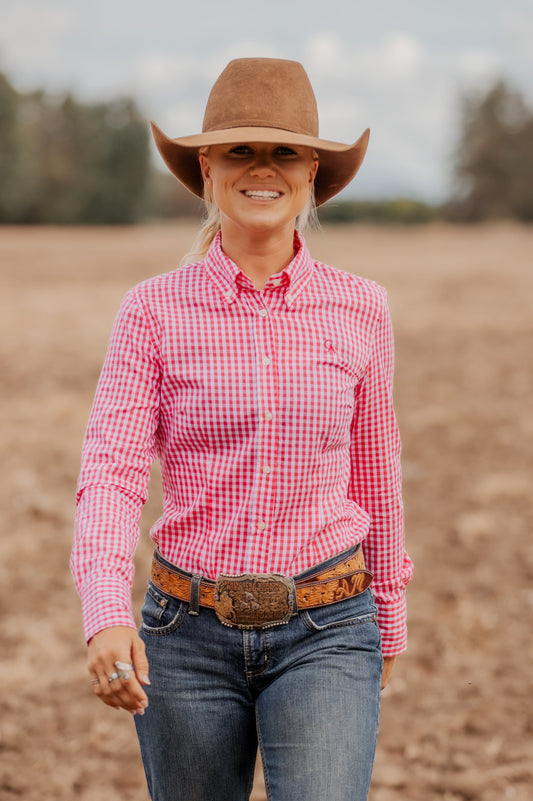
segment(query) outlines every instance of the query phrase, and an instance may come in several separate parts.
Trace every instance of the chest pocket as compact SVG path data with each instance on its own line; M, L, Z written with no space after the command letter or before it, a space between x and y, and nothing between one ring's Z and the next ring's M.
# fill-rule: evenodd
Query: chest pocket
M280 394L282 419L297 420L299 427L317 441L322 451L349 446L351 427L355 411L357 391L361 378L354 360L342 352L331 339L321 339L313 342L301 343L298 354L292 352L291 364L284 364L284 368L291 373L280 381ZM283 389L286 382L293 386L292 393Z

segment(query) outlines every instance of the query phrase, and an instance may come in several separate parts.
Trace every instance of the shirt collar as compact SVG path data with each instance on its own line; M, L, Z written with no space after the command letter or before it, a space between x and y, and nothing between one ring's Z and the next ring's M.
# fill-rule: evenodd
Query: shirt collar
M250 280L224 252L221 246L221 235L219 231L213 240L205 259L205 267L211 278L219 288L228 304L235 301L241 291L253 290L253 286ZM311 276L313 266L313 262L303 237L299 232L294 231L294 240L295 256L283 271L271 277L267 283L264 291L283 290L286 305L290 307L304 288Z

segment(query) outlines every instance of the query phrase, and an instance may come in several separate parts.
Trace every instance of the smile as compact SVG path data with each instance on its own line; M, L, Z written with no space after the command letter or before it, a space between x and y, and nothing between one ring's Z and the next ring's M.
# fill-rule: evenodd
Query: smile
M252 199L263 200L271 200L279 198L281 195L281 193L276 191L270 190L246 190L242 193L246 196Z

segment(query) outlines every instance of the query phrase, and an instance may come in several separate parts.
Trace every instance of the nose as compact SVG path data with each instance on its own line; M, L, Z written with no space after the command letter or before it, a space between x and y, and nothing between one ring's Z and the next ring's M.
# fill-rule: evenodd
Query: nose
M250 168L250 173L259 177L263 177L274 174L275 170L272 155L269 151L265 150L266 151L256 151L253 162Z

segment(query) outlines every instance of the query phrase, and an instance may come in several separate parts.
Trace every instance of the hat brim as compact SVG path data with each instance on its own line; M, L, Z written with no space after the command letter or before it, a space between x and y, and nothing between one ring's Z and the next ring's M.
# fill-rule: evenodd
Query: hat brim
M171 140L152 120L151 127L155 143L166 165L184 186L197 196L203 197L204 188L198 157L199 148L211 145L250 142L262 142L313 147L319 153L319 166L315 180L315 194L316 206L321 205L348 185L355 176L364 158L367 149L370 132L368 128L354 144L350 145L321 139L276 128L260 127L242 127L212 131Z

